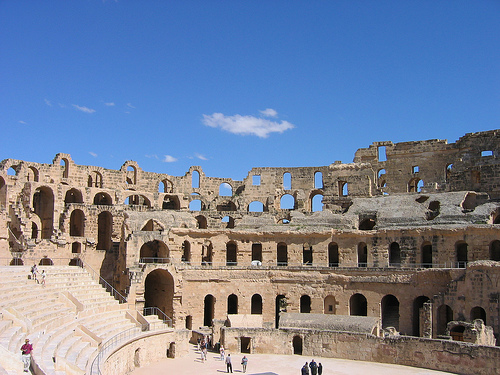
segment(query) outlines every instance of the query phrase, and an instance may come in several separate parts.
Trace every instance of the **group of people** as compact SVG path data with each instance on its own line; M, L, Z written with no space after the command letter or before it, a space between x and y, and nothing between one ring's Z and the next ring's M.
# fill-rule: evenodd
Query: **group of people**
M204 362L207 360L207 354L209 346L211 347L209 338L205 338L202 340L198 338L197 343L197 347L201 354L201 361ZM219 354L220 352L220 360L226 363L227 373L233 373L232 364L232 360L230 352L226 355L225 350L223 345L220 345ZM242 373L246 373L246 371L248 360L249 359L244 355L241 361L242 369Z
M43 271L40 273L37 268L36 264L34 264L31 268L31 278L37 282L38 283L43 285L41 286L45 286L46 276L45 270L41 270Z
M310 375L322 375L323 368L321 363L317 364L313 358L309 364L306 362L302 368L301 371L301 375L309 375L309 368L310 370Z

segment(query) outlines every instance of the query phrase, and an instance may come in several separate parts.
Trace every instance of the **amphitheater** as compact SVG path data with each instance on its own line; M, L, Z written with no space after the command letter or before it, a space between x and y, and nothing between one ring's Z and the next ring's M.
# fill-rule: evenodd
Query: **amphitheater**
M296 355L346 359L405 365L463 374L497 374L500 361L500 129L466 134L454 143L438 139L397 143L383 141L357 150L352 163L337 161L327 166L251 168L244 180L206 176L200 166L192 166L182 177L143 171L135 161L127 161L117 170L75 164L69 154L58 153L50 164L10 159L0 162L0 374L22 374L19 348L27 336L34 345L31 372L35 374L123 374L164 359L185 357L198 337L207 337L234 353ZM45 286L28 277L33 263L47 273Z

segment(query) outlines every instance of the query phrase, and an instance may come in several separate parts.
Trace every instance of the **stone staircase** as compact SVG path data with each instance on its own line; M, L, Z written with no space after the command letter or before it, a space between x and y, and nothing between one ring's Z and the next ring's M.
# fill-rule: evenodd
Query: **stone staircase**
M102 344L119 333L141 325L127 309L125 305L121 305L94 280L85 269L74 266L39 266L39 273L44 269L47 274L45 287L33 280L29 279L30 266L7 266L0 269L0 374L18 374L18 369L12 369L12 359L18 358L20 364L20 348L27 336L34 347L33 358L37 367L46 375L85 374L86 370Z

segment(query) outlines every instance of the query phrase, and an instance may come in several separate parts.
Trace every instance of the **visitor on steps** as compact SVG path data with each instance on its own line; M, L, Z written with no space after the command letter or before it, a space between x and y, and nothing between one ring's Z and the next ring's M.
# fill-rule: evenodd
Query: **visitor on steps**
M22 357L22 361L24 365L24 372L29 372L29 369L31 361L31 353L33 350L33 346L29 343L29 339L25 339L25 344L21 346Z

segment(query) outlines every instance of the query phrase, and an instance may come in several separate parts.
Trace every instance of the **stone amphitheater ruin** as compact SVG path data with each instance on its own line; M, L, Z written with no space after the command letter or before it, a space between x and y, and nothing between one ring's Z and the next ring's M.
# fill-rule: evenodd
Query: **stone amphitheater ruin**
M160 359L185 355L189 341L206 334L233 352L299 354L401 364L466 374L497 374L500 363L500 130L466 134L454 143L436 139L401 143L377 142L356 151L353 163L335 162L327 166L252 168L244 180L206 176L200 166L192 166L183 177L143 171L135 161L127 161L117 170L75 164L69 154L57 154L51 164L9 159L0 162L0 254L1 266L0 374L19 373L19 347L27 336L34 342L33 374L121 374ZM29 268L35 263L48 274L45 287L28 278Z

